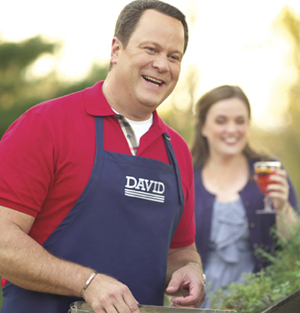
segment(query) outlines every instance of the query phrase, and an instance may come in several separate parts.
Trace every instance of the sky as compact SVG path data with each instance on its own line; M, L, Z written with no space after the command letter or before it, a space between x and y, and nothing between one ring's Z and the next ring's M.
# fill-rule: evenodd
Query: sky
M185 72L191 67L198 69L199 85L196 92L196 99L210 89L223 84L233 84L241 86L248 96L252 105L253 117L253 122L270 128L275 127L280 127L284 121L282 117L282 109L286 103L286 90L295 78L291 61L291 45L284 32L276 23L280 12L284 6L289 6L296 14L300 15L300 0L164 0L177 7L186 15L190 28L190 37L188 49L183 60L181 77L183 81ZM33 0L0 0L0 40L11 41L19 41L40 34L50 41L54 40L63 42L63 47L55 58L46 56L40 59L32 69L33 75L43 76L55 66L64 79L79 79L86 74L93 62L109 61L110 50L114 29L114 25L119 13L129 0L53 0L49 1Z

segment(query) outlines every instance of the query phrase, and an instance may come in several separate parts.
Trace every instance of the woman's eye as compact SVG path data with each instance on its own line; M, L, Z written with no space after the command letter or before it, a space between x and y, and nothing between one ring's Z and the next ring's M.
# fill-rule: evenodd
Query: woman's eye
M238 125L239 124L244 124L245 122L246 121L242 118L240 119L239 119L236 121Z
M217 119L216 122L218 124L224 124L225 123L225 119Z

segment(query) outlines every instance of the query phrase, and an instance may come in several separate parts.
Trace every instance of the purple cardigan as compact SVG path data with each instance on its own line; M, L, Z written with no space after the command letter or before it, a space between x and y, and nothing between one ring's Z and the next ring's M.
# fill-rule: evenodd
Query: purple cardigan
M246 211L248 221L252 251L255 262L255 267L254 272L258 271L269 264L269 263L258 259L254 253L255 249L258 247L263 247L269 253L274 251L274 240L270 234L270 229L275 223L275 214L256 214L255 210L263 208L263 199L264 197L260 192L253 178L250 178L245 187L239 193ZM196 231L196 245L202 259L204 271L208 254L208 250L211 228L212 210L215 196L207 191L203 185L202 178L202 167L194 168L195 190L195 209ZM290 178L287 179L290 186L289 195L289 201L295 210L299 212L296 194ZM253 161L249 161L250 177L253 177Z

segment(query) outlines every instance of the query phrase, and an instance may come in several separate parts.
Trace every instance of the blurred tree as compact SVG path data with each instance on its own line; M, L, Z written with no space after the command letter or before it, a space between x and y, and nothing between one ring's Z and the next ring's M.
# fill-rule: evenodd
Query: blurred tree
M109 64L100 65L94 63L91 67L86 77L85 77L81 80L77 82L74 82L68 83L57 80L55 85L56 85L55 91L53 95L53 97L58 97L78 91L94 85L97 81L104 80L107 74Z
M4 42L0 41L0 134L2 134L9 124L29 107L28 99L32 97L31 93L34 89L35 82L28 81L26 78L26 69L44 53L53 54L56 47L56 45L52 43L47 43L39 36L22 41L21 43ZM18 104L22 102L22 106Z
M166 105L163 105L158 109L160 114L164 121L182 136L188 144L191 144L193 138L194 128L194 106L196 101L195 97L199 84L199 72L198 67L196 64L190 65L182 75L183 75L174 91L166 102ZM199 17L199 12L195 4L198 0L190 0L187 4L187 15L189 23L189 27L190 37L193 32L194 25ZM187 59L187 56L183 57Z
M299 170L300 166L299 162L300 156L300 130L299 126L300 120L300 30L300 18L295 15L292 11L286 8L282 11L282 24L287 31L289 36L292 41L292 57L297 76L295 81L289 91L289 98L288 109L286 112L286 120L290 122L283 134L283 149L278 150L286 150L285 157L288 167L290 173L293 173L292 178L297 188L299 197L300 197L300 172Z
M178 132L185 139L188 144L190 144L192 139L194 128L194 114L193 110L194 106L196 100L194 96L198 87L199 74L196 66L191 66L185 71L185 76L178 85L175 90L172 94L168 102L167 109L160 111L160 115L167 124Z
M102 65L93 64L87 76L80 81L74 82L75 81L68 82L60 80L55 68L45 76L38 78L28 74L32 65L40 58L46 54L54 55L61 46L59 42L49 43L40 36L37 36L17 43L7 42L0 41L0 139L11 123L32 106L46 100L57 97L89 87L98 81L105 78L107 72L108 64Z
M284 113L286 123L284 128L278 131L264 131L261 129L253 129L250 138L256 147L262 148L266 151L277 157L281 160L288 172L296 188L299 200L300 200L300 166L299 162L300 156L300 130L299 126L300 120L300 31L300 20L290 8L286 7L280 12L279 25L286 31L291 43L291 57L293 61L293 65L296 75L296 79L292 82L288 92L288 99L287 108Z

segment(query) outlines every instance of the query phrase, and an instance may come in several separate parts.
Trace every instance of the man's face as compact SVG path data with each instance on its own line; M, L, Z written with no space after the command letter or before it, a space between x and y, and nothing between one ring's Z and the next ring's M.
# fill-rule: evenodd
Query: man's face
M113 64L118 83L117 90L119 99L117 104L125 110L129 118L142 119L146 118L168 97L175 87L179 77L184 48L184 31L182 23L178 20L153 10L146 10L141 17L139 22L128 43L125 49L116 37L113 43L113 49L116 48L115 55L112 49L112 56L111 60Z

